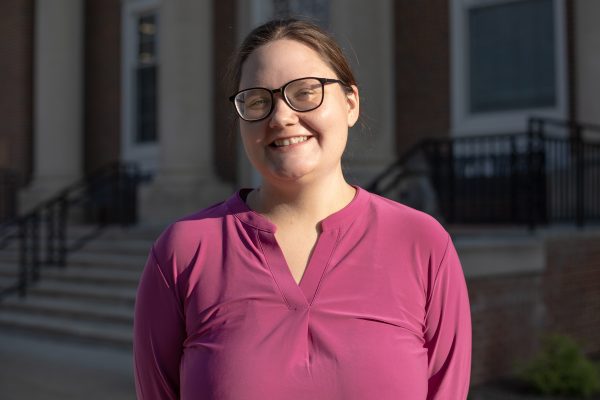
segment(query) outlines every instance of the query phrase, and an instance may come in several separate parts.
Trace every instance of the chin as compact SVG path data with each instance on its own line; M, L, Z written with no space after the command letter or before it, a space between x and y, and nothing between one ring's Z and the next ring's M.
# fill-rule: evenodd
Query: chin
M268 175L281 182L299 182L304 180L308 180L312 175L313 169L306 169L298 170L300 169L289 170L291 169L283 170L280 169L276 170L270 170Z
M276 177L280 179L291 180L297 180L312 174L316 169L314 165L310 165L305 163L300 164L302 165L294 164L296 165L286 165L272 166L269 170L269 174Z

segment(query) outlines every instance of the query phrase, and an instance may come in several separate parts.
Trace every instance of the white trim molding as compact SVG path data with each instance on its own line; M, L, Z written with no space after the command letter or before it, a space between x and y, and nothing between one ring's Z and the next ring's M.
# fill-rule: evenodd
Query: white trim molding
M555 75L556 103L554 107L523 109L507 111L470 113L469 108L469 79L468 62L469 58L468 43L469 36L468 17L469 8L507 4L513 2L530 0L450 0L451 54L451 134L455 136L463 136L485 134L523 132L526 127L528 117L533 115L538 116L565 119L568 114L568 79L567 66L565 0L553 0L555 30Z
M121 117L121 160L136 162L143 171L153 173L158 170L159 158L159 141L146 143L136 143L134 108L135 96L135 82L132 73L136 65L137 43L138 38L137 31L137 19L141 14L156 12L158 25L160 26L160 17L159 12L160 0L122 0L121 18L122 30L121 80L122 84ZM157 126L158 134L158 140L160 140L160 133L159 126ZM159 100L157 106L161 105Z

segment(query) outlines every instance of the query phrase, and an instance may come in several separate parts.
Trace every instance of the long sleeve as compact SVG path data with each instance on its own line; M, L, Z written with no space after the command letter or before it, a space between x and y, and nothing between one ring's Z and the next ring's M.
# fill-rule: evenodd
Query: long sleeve
M445 254L440 264L428 297L425 334L429 362L428 367L428 400L466 399L469 387L471 362L471 324L470 309L466 285L461 266L455 249L449 237Z
M152 400L179 399L179 369L183 342L185 338L185 328L183 314L181 305L177 298L173 278L163 271L157 261L153 248L149 256L141 278L136 297L134 325L134 365L137 399Z

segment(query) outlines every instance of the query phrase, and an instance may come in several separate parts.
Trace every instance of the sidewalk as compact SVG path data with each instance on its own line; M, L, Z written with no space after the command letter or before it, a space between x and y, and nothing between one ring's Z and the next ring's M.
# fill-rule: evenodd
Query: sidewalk
M123 400L135 400L135 393L132 369L132 356L130 351L84 344L63 342L56 340L23 335L15 332L0 331L0 380L1 396L3 400L72 400L78 399L93 400L100 399Z

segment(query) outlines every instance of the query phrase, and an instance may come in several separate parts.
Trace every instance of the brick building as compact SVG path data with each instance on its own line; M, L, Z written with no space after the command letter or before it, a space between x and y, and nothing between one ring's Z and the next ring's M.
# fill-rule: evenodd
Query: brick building
M600 80L595 76L600 66L600 26L594 22L600 17L600 3L592 0L423 0L416 2L384 0L236 0L8 0L0 3L0 77L4 89L0 95L0 168L15 172L19 188L18 209L22 212L95 169L114 161L133 161L154 178L140 187L139 212L142 224L159 225L228 196L235 187L256 185L258 177L250 168L237 139L223 79L228 57L250 28L277 15L307 15L335 34L357 72L361 98L362 122L352 130L344 165L351 181L366 185L375 175L425 137L447 138L526 131L529 115L600 123ZM563 285L567 291L600 297L598 237L590 233L574 244L559 234L497 240L491 233L491 242L483 244L465 239L462 245L474 312L474 382L482 381L511 367L503 353L528 352L535 340L523 341L517 326L525 320L534 334L553 326L589 340L588 351L600 351L600 344L590 330L599 330L600 322L565 327L566 305L554 307ZM574 251L585 259L577 282L568 283L570 255ZM580 304L573 298L573 307L584 307L590 314L600 306L597 302ZM513 264L509 269L486 263L491 256Z

